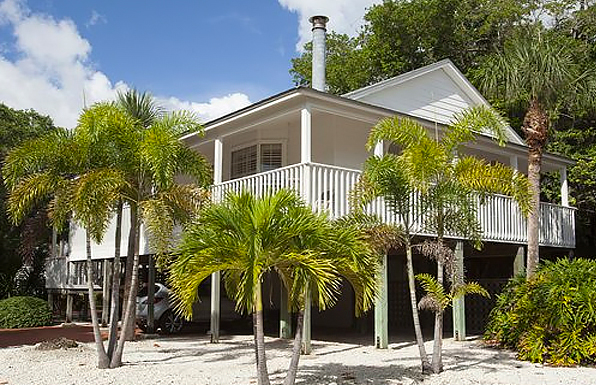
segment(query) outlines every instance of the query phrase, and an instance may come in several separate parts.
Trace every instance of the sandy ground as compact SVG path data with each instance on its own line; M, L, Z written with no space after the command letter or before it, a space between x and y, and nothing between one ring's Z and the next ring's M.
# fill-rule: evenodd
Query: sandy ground
M0 349L0 384L22 385L65 384L124 384L128 385L145 384L256 384L252 336L240 336L225 338L218 344L210 344L206 337L184 336L143 340L127 343L125 351L123 367L110 370L100 370L95 368L96 360L93 344L83 344L79 347L66 350L40 351L29 346ZM446 338L444 349L445 371L439 375L423 376L419 373L416 345L408 342L393 344L385 351L373 347L345 343L313 341L313 354L301 358L297 382L301 384L422 384L427 385L450 384L467 385L472 384L505 385L596 384L596 368L556 368L516 361L513 353L484 347L480 341L455 342ZM288 365L291 347L289 341L268 338L266 343L269 372L273 383L281 383Z

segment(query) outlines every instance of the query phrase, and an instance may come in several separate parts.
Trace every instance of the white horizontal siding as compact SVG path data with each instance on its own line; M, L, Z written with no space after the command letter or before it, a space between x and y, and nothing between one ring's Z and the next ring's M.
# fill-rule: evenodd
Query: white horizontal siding
M446 124L450 122L454 115L475 104L441 68L392 87L385 88L358 98L358 100L383 107L388 108L410 115Z

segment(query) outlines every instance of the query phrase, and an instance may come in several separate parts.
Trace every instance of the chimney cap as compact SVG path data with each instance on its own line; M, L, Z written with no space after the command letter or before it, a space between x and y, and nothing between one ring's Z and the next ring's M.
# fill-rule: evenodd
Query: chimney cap
M322 15L316 15L309 18L309 22L313 24L313 30L319 28L326 29L326 24L329 20L330 19L326 16Z

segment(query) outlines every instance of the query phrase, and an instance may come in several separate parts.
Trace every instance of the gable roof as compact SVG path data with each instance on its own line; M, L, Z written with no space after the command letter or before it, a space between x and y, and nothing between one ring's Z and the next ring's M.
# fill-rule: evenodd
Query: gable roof
M491 107L491 105L457 68L448 58L432 64L345 94L344 97L391 109L395 111L447 125L453 120L454 116L469 107L481 105ZM510 142L523 145L525 141L508 125L506 131L506 136Z

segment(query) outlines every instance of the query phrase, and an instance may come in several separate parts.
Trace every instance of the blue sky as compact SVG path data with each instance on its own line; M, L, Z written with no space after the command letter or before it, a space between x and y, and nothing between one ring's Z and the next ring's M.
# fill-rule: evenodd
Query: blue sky
M0 0L0 101L14 108L33 108L54 118L57 124L72 128L83 104L83 95L87 103L113 98L117 90L131 87L152 92L168 109L193 109L206 121L293 86L289 72L291 58L298 54L297 49L310 39L310 30L307 20L312 14L327 14L331 19L329 28L352 35L358 32L366 7L379 0L257 0L253 1L241 0L133 1Z

